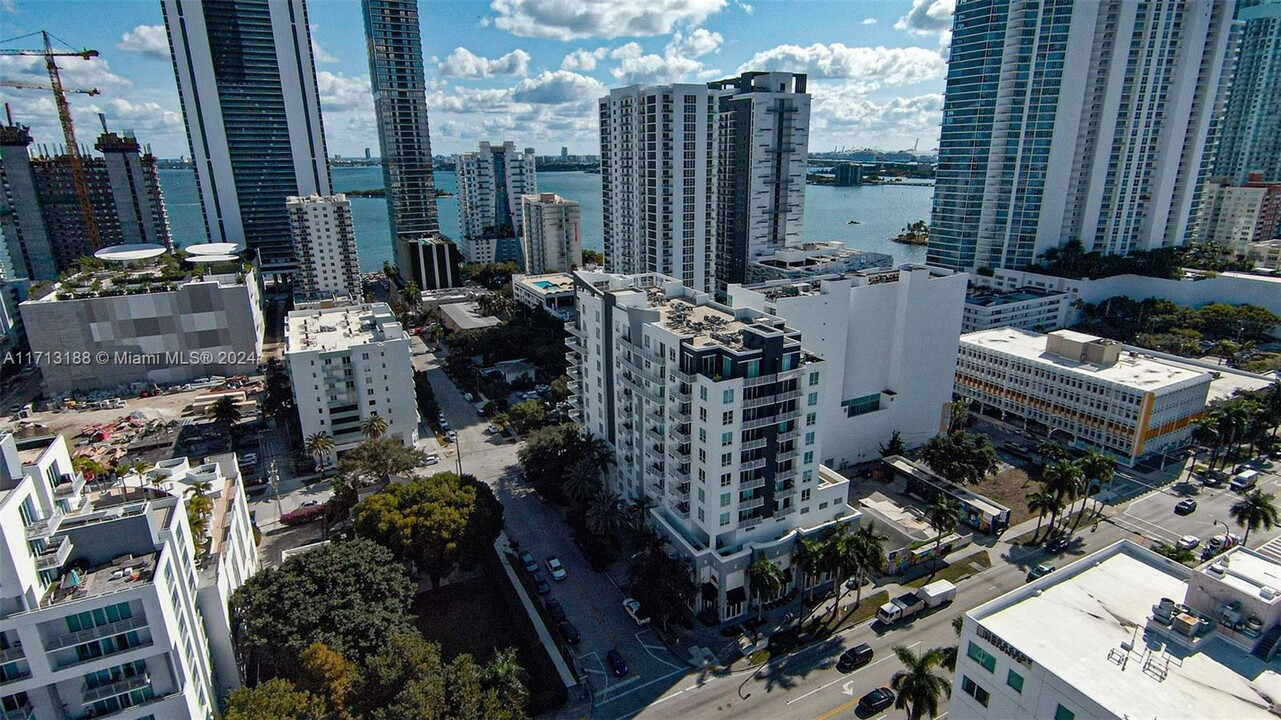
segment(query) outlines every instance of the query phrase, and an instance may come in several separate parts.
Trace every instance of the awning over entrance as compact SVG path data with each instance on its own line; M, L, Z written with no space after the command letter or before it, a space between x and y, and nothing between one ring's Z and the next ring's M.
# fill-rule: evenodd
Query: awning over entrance
M715 602L718 598L718 590L717 586L710 582L704 582L701 587L702 600L709 602Z
M743 603L747 598L746 587L740 586L729 590L727 594L726 604L731 606Z

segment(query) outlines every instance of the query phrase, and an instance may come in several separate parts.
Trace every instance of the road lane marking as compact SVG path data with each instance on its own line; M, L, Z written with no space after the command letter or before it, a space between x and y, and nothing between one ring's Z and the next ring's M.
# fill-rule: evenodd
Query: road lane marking
M851 700L832 710L814 719L815 720L827 720L857 705L860 700L856 698Z
M796 702L827 688L836 683L852 679L854 675L876 665L891 659L893 655L887 655L882 658L848 674L844 674L840 677L824 685L785 703L790 705ZM919 641L908 646L910 650L923 643Z
M643 684L596 703L595 706L598 707L611 703L656 683L661 682L677 675L684 674L685 669L674 671Z

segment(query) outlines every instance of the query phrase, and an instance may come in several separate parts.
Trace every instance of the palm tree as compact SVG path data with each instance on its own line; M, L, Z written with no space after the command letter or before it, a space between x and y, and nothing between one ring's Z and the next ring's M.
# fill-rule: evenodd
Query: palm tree
M860 605L863 586L869 576L875 572L880 572L885 565L885 553L883 544L888 538L877 533L874 526L870 522L860 525L860 528L849 536L849 543L852 549L850 556L854 563L854 574L856 586L856 596L855 607Z
M387 421L376 412L372 412L367 417L362 420L360 427L363 436L367 438L376 440L381 438L387 431L389 426Z
M214 421L223 425L229 437L231 432L232 427L241 417L241 412L237 405L235 400L230 396L224 396L209 406L208 413L213 417Z
M194 542L198 548L203 546L206 540L205 535L208 525L209 516L213 506L212 500L207 496L213 487L209 481L200 481L195 483L186 490L186 509L190 528Z
M1026 495L1028 512L1038 513L1038 522L1033 537L1033 543L1037 541L1046 513L1051 514L1052 517L1062 510L1064 506L1063 501L1056 494L1044 489Z
M329 456L335 449L335 444L333 440L327 433L322 431L313 434L307 437L305 441L305 447L310 454L315 458L317 465L323 467L325 458Z
M1245 529L1245 534L1242 545L1247 545L1250 532L1261 528L1271 530L1281 522L1281 517L1272 495L1266 494L1261 490L1255 489L1231 506L1228 513L1237 524Z
M891 688L896 692L895 709L906 709L909 720L920 720L924 718L933 718L938 712L940 701L946 697L950 697L951 687L950 682L934 670L944 663L944 654L937 649L927 650L918 655L907 647L899 645L894 647L894 653L904 667L891 678Z
M956 400L949 406L948 433L960 432L964 430L969 418L969 407L967 402L963 400Z
M1052 493L1064 503L1065 507L1070 507L1081 492L1082 470L1075 462L1059 461L1053 463L1046 468L1043 474L1043 481L1045 489ZM1052 518L1052 528L1057 518L1057 513Z
M940 493L926 510L926 518L931 527L936 533L935 549L933 563L935 569L937 569L938 562L941 558L941 541L943 536L954 531L958 523L959 505L956 501Z
M758 608L758 622L763 616L763 608L766 601L775 598L782 590L785 580L782 569L772 561L767 558L763 558L749 565L748 573L752 592L756 596Z
M654 508L657 504L655 500L643 495L634 498L627 502L627 511L630 516L635 516L635 526L638 530L645 526L645 519L649 509Z
M583 457L577 460L565 470L565 478L562 485L562 493L579 507L583 507L600 491L601 485L598 478L599 473L595 465L590 458Z
M1272 437L1276 439L1278 424L1281 424L1281 380L1278 380L1268 387L1262 397L1262 405L1268 418L1271 428Z
M585 510L585 523L588 530L593 534L603 538L612 538L627 524L627 514L623 507L622 501L618 494L612 491L604 491L598 493L589 501Z
M1195 467L1196 454L1202 446L1211 449L1211 454L1208 468L1212 470L1217 460L1221 438L1214 418L1207 416L1198 420L1192 431L1192 439L1198 448L1194 452L1193 463Z
M1227 450L1223 458L1226 461L1230 459L1239 440L1246 431L1250 415L1249 403L1243 398L1235 398L1217 409L1217 421L1216 428Z
M1047 439L1039 442L1033 449L1034 453L1039 457L1041 470L1044 472L1046 468L1051 462L1065 460L1068 454L1065 448L1060 443Z
M493 689L500 697L503 707L516 708L524 706L529 694L525 681L526 672L519 663L516 648L509 647L497 651L493 660L484 668L483 677L485 686Z
M793 561L801 569L800 576L803 597L807 597L813 585L810 581L811 576L816 574L823 566L825 558L825 539L815 537L811 538L800 537L793 552Z
M584 431L581 438L585 455L593 461L601 472L607 471L608 467L616 462L609 442L603 438L595 435L589 431Z
M1089 496L1095 492L1094 482L1098 482L1098 491L1111 484L1115 474L1115 461L1109 456L1096 450L1091 449L1077 461L1079 467L1086 482L1085 498L1082 503L1081 515L1077 519L1078 524L1085 511L1085 506Z

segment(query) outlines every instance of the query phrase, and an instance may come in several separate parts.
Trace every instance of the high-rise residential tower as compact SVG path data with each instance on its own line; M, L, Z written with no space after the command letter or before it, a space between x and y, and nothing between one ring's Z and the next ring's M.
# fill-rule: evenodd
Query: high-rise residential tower
M6 277L48 281L77 266L78 261L95 250L74 191L72 170L66 155L30 155L31 137L26 126L12 124L0 126L0 230L6 245L0 257ZM103 156L84 155L84 176L101 245L149 243L170 246L171 238L154 156L129 134L106 133L101 134L94 146Z
M161 4L208 234L211 241L243 243L259 253L265 273L291 272L296 266L285 204L287 196L329 195L330 179L305 0L162 0Z
M423 268L423 249L418 247L419 241L439 234L426 95L426 89L417 0L361 0L375 112L378 124L380 149L393 243L394 260L404 281L426 286Z
M294 290L303 296L318 299L342 296L358 301L363 297L350 203L344 194L328 196L291 197L287 201L295 250L300 265Z
M804 74L751 72L708 85L717 99L719 131L717 138L719 148L716 158L716 291L723 294L728 284L748 282L748 265L755 259L801 243L806 177L810 102Z
M746 281L752 260L801 243L810 102L804 74L752 72L708 84L636 85L615 89L599 103L606 268L615 273L657 272L673 276L692 287L723 292L728 283Z
M522 213L520 204L522 195L537 193L537 178L534 151L531 147L519 153L511 140L496 146L482 140L476 152L455 155L463 258L470 263L484 263L514 261L522 264L521 249Z
M960 0L955 8L928 257L930 262L954 268L989 267L1020 268L1036 261L1045 251L1076 239L1087 249L1116 255L1183 244L1190 236L1201 189L1207 141L1221 96L1220 82L1229 53L1234 4L1228 0L1157 1L1153 0Z
M1281 0L1242 0L1238 5L1237 19L1241 24L1239 48L1230 90L1221 122L1213 174L1239 184L1247 181L1251 173L1258 173L1264 181L1281 181L1281 48Z
M582 266L581 234L581 207L579 203L551 193L521 195L522 232L521 239L526 274L538 274L556 272L567 272Z

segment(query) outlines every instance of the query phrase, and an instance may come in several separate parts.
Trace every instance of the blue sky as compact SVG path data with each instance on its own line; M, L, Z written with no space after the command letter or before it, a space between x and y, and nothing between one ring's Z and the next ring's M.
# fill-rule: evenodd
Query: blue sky
M420 0L434 152L450 153L473 148L482 139L507 139L552 155L564 144L574 154L598 152L593 102L611 88L637 82L701 81L732 75L741 70L783 69L810 73L814 108L811 130L811 151L847 147L909 148L919 138L923 151L937 144L952 0ZM61 64L68 87L97 87L100 96L73 95L73 110L82 143L90 144L98 126L95 112L105 112L112 130L132 129L162 157L188 154L158 0L0 0L0 40L45 28L72 46L98 48L102 58L90 62L69 58ZM308 0L329 153L353 156L377 148L359 3L355 0ZM41 91L0 88L0 99L12 105L15 120L32 126L38 143L61 144L52 100ZM0 80L47 81L37 58L0 57ZM36 46L31 39L2 45L7 48Z

